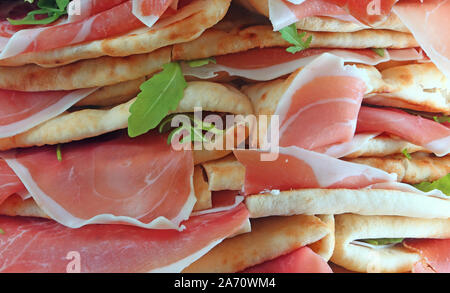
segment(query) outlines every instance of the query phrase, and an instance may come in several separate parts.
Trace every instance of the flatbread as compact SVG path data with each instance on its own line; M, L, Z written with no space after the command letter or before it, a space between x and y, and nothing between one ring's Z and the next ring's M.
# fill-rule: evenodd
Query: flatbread
M7 150L12 148L50 145L69 142L97 136L121 129L127 128L128 124L129 110L130 106L134 103L135 99L114 107L110 109L86 109L63 114L14 137L0 139L0 150ZM247 115L253 113L252 105L248 98L233 87L216 83L201 81L203 82L190 82L185 91L185 95L179 104L175 113L182 113L193 112L195 107L201 107L204 111Z
M145 77L141 77L137 79L119 83L114 85L106 86L99 89L92 94L75 104L75 107L105 107L118 105L126 102L132 99L137 96L140 91L140 86L146 79Z
M335 18L327 17L307 17L302 19L296 23L297 28L302 30L315 31L344 32L352 32L367 29L364 25L353 22L340 20ZM269 11L268 0L237 0L238 3L254 12L257 12L266 16L269 17ZM409 32L408 29L394 13L391 13L385 22L379 24L371 29L384 29L405 32Z
M241 271L247 268L275 258L293 251L299 248L313 243L323 238L331 232L326 224L322 222L318 217L300 215L289 217L274 217L252 220L252 231L224 241L209 252L204 256L186 268L183 272L188 273L232 273Z
M113 85L151 75L161 70L163 65L171 62L171 47L166 47L149 53L124 57L102 57L95 59L84 60L61 67L51 68L45 68L35 65L27 65L19 67L0 67L0 88L21 91L39 91L62 90L70 90Z
M393 190L373 189L361 189L357 190L345 189L303 189L270 193L247 196L245 202L252 218L256 218L272 216L303 214L311 215L322 214L337 214L351 213L363 215L389 215L422 218L446 218L450 217L450 202L449 200L426 196L420 194Z
M0 61L0 66L19 66L32 63L37 64L43 67L51 67L60 66L81 60L90 59L94 59L102 56L123 57L138 54L150 53L158 49L178 43L190 41L198 37L206 29L214 25L224 17L229 7L231 0L194 0L191 4L181 8L175 16L184 15L183 19L162 27L157 25L155 29L150 30L144 29L125 35L86 43L45 52L33 53L27 53ZM163 21L167 22L170 18Z
M205 178L203 170L201 166L194 166L194 175L193 182L195 194L197 200L194 207L193 211L198 211L207 209L212 208L212 201L211 192L209 189L208 183Z
M227 30L221 30L219 25L206 31L197 39L193 41L174 45L173 50L173 56L174 60L192 60L233 53L241 52L256 48L275 47L287 47L292 45L284 40L279 32L274 32L270 25L257 25L240 27L238 23L233 29L230 28L231 24L224 26ZM351 49L374 48L388 48L397 49L418 47L419 45L411 34L386 30L363 30L351 33L315 32L306 31L307 35L311 35L313 38L310 48L342 48ZM301 29L299 33L304 32Z
M331 258L334 250L335 242L335 221L333 215L316 215L322 222L326 224L330 231L330 233L320 240L312 244L308 245L313 251L321 256L324 260L328 262Z
M379 216L375 216L369 217L349 214L336 216L336 246L331 260L338 265L352 271L363 272L396 273L407 272L411 271L413 265L421 259L417 253L407 249L400 245L389 248L378 249L374 249L350 243L355 240L381 238L439 238L444 239L450 237L450 219L423 219L399 217Z
M429 182L437 180L450 173L450 156L438 157L430 154L420 153L411 154L411 159L409 159L403 155L396 155L384 157L372 157L351 159L347 161L366 165L383 170L389 173L395 173L398 177L398 181L410 184L417 184L425 181Z
M412 64L393 67L380 72L376 67L364 65L357 65L357 67L362 69L369 77L367 86L368 90L363 103L372 104L380 106L397 106L425 112L429 112L442 113L446 114L450 113L450 97L447 93L450 89L446 78L437 68L433 63L424 63L422 64ZM256 114L271 115L275 112L278 104L282 96L290 85L293 79L300 71L294 73L287 79L281 79L244 86L242 90L252 101ZM381 94L384 98L377 99Z
M211 191L232 190L241 190L244 184L245 174L245 167L240 163L236 159L233 154L221 159L207 162L202 164L208 179L209 188Z

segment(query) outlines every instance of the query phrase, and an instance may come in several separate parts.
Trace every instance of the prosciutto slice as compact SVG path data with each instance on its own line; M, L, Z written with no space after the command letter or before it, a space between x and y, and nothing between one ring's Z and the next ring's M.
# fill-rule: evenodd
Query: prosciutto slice
M17 217L0 217L0 226L5 233L0 236L0 272L55 273L63 273L77 269L75 257L79 260L79 272L86 273L96 273L167 272L178 273L205 254L224 239L236 233L248 220L248 211L242 203L234 209L223 212L193 217L182 223L187 228L181 232L173 230L150 230L124 225L91 225L77 229L71 229L60 225L54 221Z
M77 1L73 1L69 3L68 10L69 17L68 18L69 22L74 22L79 21L99 13L112 8L129 0L110 0L106 1L102 0L79 0Z
M450 273L450 239L408 239L403 242L404 246L419 253L423 259L422 261L418 263L415 267L416 272L429 272L446 273ZM428 268L423 264L425 263L431 268Z
M208 79L216 77L218 72L225 72L232 76L236 76L259 81L266 81L275 79L284 76L293 72L299 68L304 67L324 53L329 53L339 57L343 58L344 62L358 63L370 65L377 65L383 62L391 61L403 61L424 60L424 56L422 52L414 48L408 49L385 49L383 58L371 49L307 49L294 54L287 52L285 48L267 48L253 49L243 52L219 56L215 57L217 64L210 64L200 67L191 67L185 63L182 64L183 74L203 79Z
M377 1L369 0L269 0L269 11L271 20L275 30L279 30L306 17L315 16L329 16L348 21L360 22L369 25L375 25L383 21L390 13L393 7L398 0L381 0Z
M88 224L107 223L124 223L147 228L162 229L177 229L182 221L188 218L192 211L195 201L192 183L193 173L193 156L191 151L174 151L167 143L167 137L156 133L151 133L131 140L123 131L95 139L67 144L61 147L62 160L58 161L55 146L16 150L0 154L19 178L41 209L54 220L68 227L77 228Z
M446 0L427 0L420 4L419 0L411 1L400 1L394 8L394 11L411 32L424 50L437 67L446 75L447 79L450 79L450 33L448 29L441 29L450 27L450 1Z
M73 91L25 92L12 91L0 89L0 138L11 137L15 135L26 131L62 113L84 98L92 93L97 89L85 89Z
M8 166L4 160L0 160L0 205L10 196L15 193L26 192L25 187L9 166Z
M241 272L243 273L333 273L330 267L324 259L315 253L308 247L304 246L292 252L274 259L252 267Z
M168 8L173 4L174 0L132 0L133 8L133 14L142 22L149 27L152 27L159 19Z
M115 0L108 4L102 2L108 1L85 1L81 4L92 5L88 9L81 9L82 15L78 16L74 16L68 21L60 22L54 25L20 30L12 34L2 34L1 37L10 37L0 54L0 59L4 59L24 53L33 52L46 51L91 41L103 39L128 33L137 29L144 27L146 23L151 27L164 13L172 2L171 0L141 0L125 1Z
M255 150L235 150L234 153L239 161L245 166L246 170L244 191L246 195L257 194L263 192L308 188L326 188L335 189L339 188L354 189L358 189L370 186L379 183L392 182L396 182L396 175L387 173L381 170L364 165L346 162L329 156L295 147L280 147L278 157L272 161L262 161L260 156L266 152Z
M353 66L344 66L343 59L329 54L324 54L307 66L297 74L289 78L290 85L281 98L274 114L279 116L280 127L279 136L279 146L295 146L306 149L312 150L326 146L350 141L354 136L358 114L366 88L366 81L367 77L364 72ZM323 85L333 85L332 87Z
M427 149L433 152L438 156L446 156L450 151L450 129L447 127L437 122L417 116L409 114L401 110L388 108L374 108L363 106L359 113L357 127L357 133L378 132L383 132L395 135L411 143L422 146Z

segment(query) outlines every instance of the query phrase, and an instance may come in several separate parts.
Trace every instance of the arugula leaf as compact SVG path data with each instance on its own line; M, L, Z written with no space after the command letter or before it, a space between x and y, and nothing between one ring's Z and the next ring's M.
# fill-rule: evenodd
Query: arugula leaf
M187 61L187 64L192 68L200 67L206 65L210 63L217 64L216 59L214 57L210 57L210 58L201 59L189 61Z
M298 32L295 24L286 27L280 30L283 39L290 43L294 45L286 49L286 51L291 53L294 54L303 50L308 49L312 41L312 36L309 36L305 41L304 39L306 36L306 32L304 32L300 34Z
M0 234L3 235L5 234L4 229L3 231L0 227Z
M155 75L140 86L141 91L136 100L130 107L130 116L128 120L128 133L130 137L135 137L144 134L158 126L163 119L171 111L175 111L184 95L184 89L188 86L182 73L179 63L170 63L163 66L163 71Z
M384 57L385 55L385 49L381 48L372 48L371 50L375 52L375 53L381 57Z
M61 162L62 160L61 145L62 144L58 144L56 149L56 153L58 161Z
M450 116L433 116L433 120L439 123L450 123Z
M360 241L368 243L372 245L385 245L398 244L402 242L403 242L404 239L402 238L381 238L377 239L366 239L360 240Z
M404 148L402 151L403 155L409 160L413 159L412 158L410 154L407 149L408 148Z
M23 19L17 20L12 19L8 18L9 23L13 25L44 25L49 24L57 20L62 16L67 14L67 7L70 1L71 0L39 0L37 5L40 9L35 10L28 13ZM36 19L36 16L46 16L48 17L40 18ZM33 0L25 1L33 4L34 0Z
M206 137L206 133L209 132L217 135L224 134L225 130L218 129L213 123L204 122L195 118L194 114L184 114L190 119L191 123L188 125L182 125L179 127L172 130L169 135L167 143L170 145L175 136L182 133L183 131L189 135L184 135L180 142L183 143L190 141L191 142L208 142ZM177 114L168 116L160 123L158 129L160 133L165 133L170 131L170 126L172 121Z
M417 184L414 185L416 188L422 191L427 192L437 189L443 192L445 195L450 196L450 173L440 179L433 182L424 182Z

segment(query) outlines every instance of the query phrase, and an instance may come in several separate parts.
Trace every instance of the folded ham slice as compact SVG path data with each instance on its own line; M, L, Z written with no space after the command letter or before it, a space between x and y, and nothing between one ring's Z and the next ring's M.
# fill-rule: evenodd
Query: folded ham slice
M384 132L395 135L407 141L424 147L433 152L438 156L444 156L450 153L450 128L447 127L437 122L417 116L409 114L401 110L388 108L373 108L363 106L359 113L357 127L357 133Z
M419 0L409 1L401 1L394 7L394 11L401 20L408 28L412 33L421 46L430 58L436 65L446 76L450 81L450 31L447 29L441 29L450 27L450 1L446 0L427 0L422 3Z
M0 159L0 205L10 196L16 193L21 192L26 192L25 187L20 180L6 163L4 160Z
M365 23L363 24L374 25L383 21L390 13L393 6L398 0L380 0L376 2L372 0L269 0L269 5L270 17L276 31L301 19L312 16L329 16L344 20ZM379 6L375 5L379 3Z
M187 228L181 232L174 230L151 230L125 225L91 225L76 229L71 229L60 225L54 221L17 217L0 217L0 226L4 232L0 237L0 272L55 273L63 273L77 269L77 264L73 262L79 260L79 272L86 273L106 273L179 272L205 254L224 239L236 233L248 220L248 211L242 204L232 210L193 217L182 223Z
M54 220L68 227L77 228L88 224L105 223L123 223L157 229L177 229L182 221L188 218L192 211L196 200L193 191L192 181L193 177L193 156L191 151L175 151L168 145L166 136L152 133L132 139L122 132L94 139L67 144L61 147L62 160L58 161L55 146L16 150L0 154L19 178L41 209Z
M272 161L262 161L260 156L266 152L255 150L235 150L234 153L239 161L245 166L246 170L244 191L246 195L257 194L263 192L279 192L293 189L316 188L325 188L336 189L340 188L351 189L358 189L372 186L376 184L396 181L396 175L387 173L381 170L364 165L351 163L330 157L329 156L295 147L280 147L278 157Z
M350 141L354 136L358 114L364 94L367 90L366 84L367 74L353 66L344 66L343 59L329 54L324 54L288 79L289 86L285 91L279 102L274 115L279 115L280 130L279 134L280 138L279 145L285 147L294 145L301 148L312 150L329 145Z
M273 260L265 262L242 271L241 273L333 273L330 267L324 259L312 251L309 247L305 246L285 255L279 257Z
M26 131L62 113L84 98L92 93L97 89L85 89L73 91L23 92L13 91L0 89L0 138L11 137L15 135Z
M357 63L371 65L375 65L389 61L421 61L425 59L423 53L419 50L414 48L406 49L384 49L384 57L369 49L344 49L322 48L313 48L304 50L293 54L286 51L287 48L275 47L273 48L263 48L253 49L243 52L229 54L215 57L217 64L210 64L199 67L191 67L185 63L182 64L183 74L203 79L208 79L216 77L219 72L225 72L232 76L237 76L253 80L262 81L272 80L289 74L302 67L306 66L322 54L329 53L337 56L343 58L344 62Z
M416 272L420 273L429 272L446 273L450 273L450 239L408 239L403 242L404 246L419 253L423 259L423 260L414 267ZM427 267L423 264L427 264L430 268Z
M15 56L23 53L34 52L47 51L64 47L96 40L104 39L129 33L137 29L145 27L146 23L150 28L163 15L172 3L172 0L132 0L126 1L114 0L107 4L100 2L108 2L106 1L91 1L87 0L80 3L84 7L81 9L82 15L74 15L68 20L59 21L51 25L18 30L14 27L11 31L11 26L6 22L0 23L0 37L4 38L0 42L4 44L0 49L0 60ZM10 38L5 44L5 38Z
M99 13L110 9L129 0L110 0L106 1L98 0L78 0L78 3L75 1L70 2L68 8L68 15L69 13L68 22L76 22L84 19Z

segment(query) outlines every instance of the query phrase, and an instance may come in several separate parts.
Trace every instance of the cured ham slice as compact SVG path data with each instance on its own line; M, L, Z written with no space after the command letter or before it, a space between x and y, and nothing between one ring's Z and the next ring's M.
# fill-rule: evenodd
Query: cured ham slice
M133 14L148 27L152 27L169 7L173 4L174 0L132 0L133 8Z
M315 253L308 247L304 246L288 254L279 257L273 260L265 262L242 271L242 273L333 273L330 267L324 259Z
M378 132L383 132L395 135L411 143L422 146L427 149L433 152L438 156L446 156L450 151L450 129L447 127L437 122L417 116L409 114L403 111L396 109L386 108L382 109L363 106L359 113L357 128L357 133Z
M183 220L187 219L192 212L195 201L192 183L193 175L193 156L191 151L176 152L167 143L167 137L156 133L152 133L131 139L124 132L90 140L72 143L61 146L62 161L58 160L55 146L8 151L10 152L0 154L20 179L41 209L54 220L68 227L77 228L88 224L107 223L124 223L147 228L162 229L176 229Z
M13 35L0 55L0 59L4 59L10 57L23 53L31 52L46 51L90 41L102 39L126 33L144 26L144 24L132 14L132 2L124 2L124 3L102 12L77 22L69 23L65 23L58 25L21 30Z
M66 228L53 221L18 217L0 217L0 226L4 232L0 237L0 272L55 273L63 273L73 269L71 255L79 256L79 271L83 273L106 273L179 272L205 254L224 239L236 233L248 220L248 212L243 203L234 209L223 212L193 217L182 223L186 228L181 232L173 230L150 230L124 225L91 225L76 229Z
M378 169L363 165L346 162L318 153L306 150L296 147L280 147L278 157L272 161L262 161L260 156L266 152L255 150L235 150L234 153L239 161L246 167L245 182L244 191L246 195L257 194L262 192L283 191L294 189L311 188L326 188L335 189L339 188L356 189L367 187L377 183L392 182L396 182L396 175L387 173Z
M290 84L280 100L274 114L279 116L280 129L279 134L279 146L295 146L306 149L312 150L326 146L350 141L354 136L358 114L366 88L366 77L365 73L353 66L345 66L342 59L329 54L324 54L307 66L297 74L293 75L287 80ZM325 86L333 84L333 87Z
M329 16L344 20L365 23L363 24L374 25L383 21L390 13L393 7L398 0L381 0L377 1L369 0L269 0L269 6L270 18L275 30L279 30L303 18L313 16Z
M72 91L34 92L20 92L0 89L0 138L11 137L15 135L26 131L62 113L84 98L92 93L97 89L87 89Z
M4 160L0 160L0 206L10 195L21 192L26 192L25 187L20 180L6 163Z
M74 22L79 21L99 13L112 8L129 0L110 0L106 1L98 0L78 0L78 4L76 1L69 2L68 11L69 16L68 18L69 22Z
M408 239L403 242L404 246L419 253L424 260L414 267L419 272L430 272L429 268L425 267L423 263L425 263L430 266L433 271L439 273L450 273L450 239Z
M430 0L421 2L417 1L401 1L394 7L394 11L401 20L409 29L424 50L437 67L446 75L447 79L450 79L450 33L448 29L441 29L450 27L450 20L448 16L450 15L450 1Z
M306 17L315 16L341 16L347 14L345 10L337 5L331 3L326 0L316 0L296 1L274 0L269 0L269 7L270 19L275 30L277 31Z
M169 0L137 0L129 1L115 0L113 1L87 0L80 4L88 5L86 9L81 9L82 15L72 15L69 20L60 21L48 26L35 27L27 29L15 28L4 22L0 24L0 60L15 56L24 53L46 51L92 41L104 39L130 33L135 30L145 27L146 23L150 27L161 17L169 16L175 13L174 9L168 7L182 7L190 4L191 0L180 1L180 3ZM164 25L181 20L175 16L173 19L168 18ZM136 17L135 12L140 18ZM185 17L188 12L185 12Z
M385 49L383 58L371 49L307 49L294 54L287 52L285 48L269 48L253 49L243 52L219 56L215 57L217 64L210 64L200 67L191 67L187 64L183 63L183 74L192 76L203 79L215 78L219 72L225 72L232 76L237 76L259 81L266 81L275 79L284 76L293 72L299 68L304 67L324 53L329 53L339 57L343 58L344 62L358 63L370 65L377 65L383 62L391 61L401 61L424 60L422 52L414 48L408 49Z

